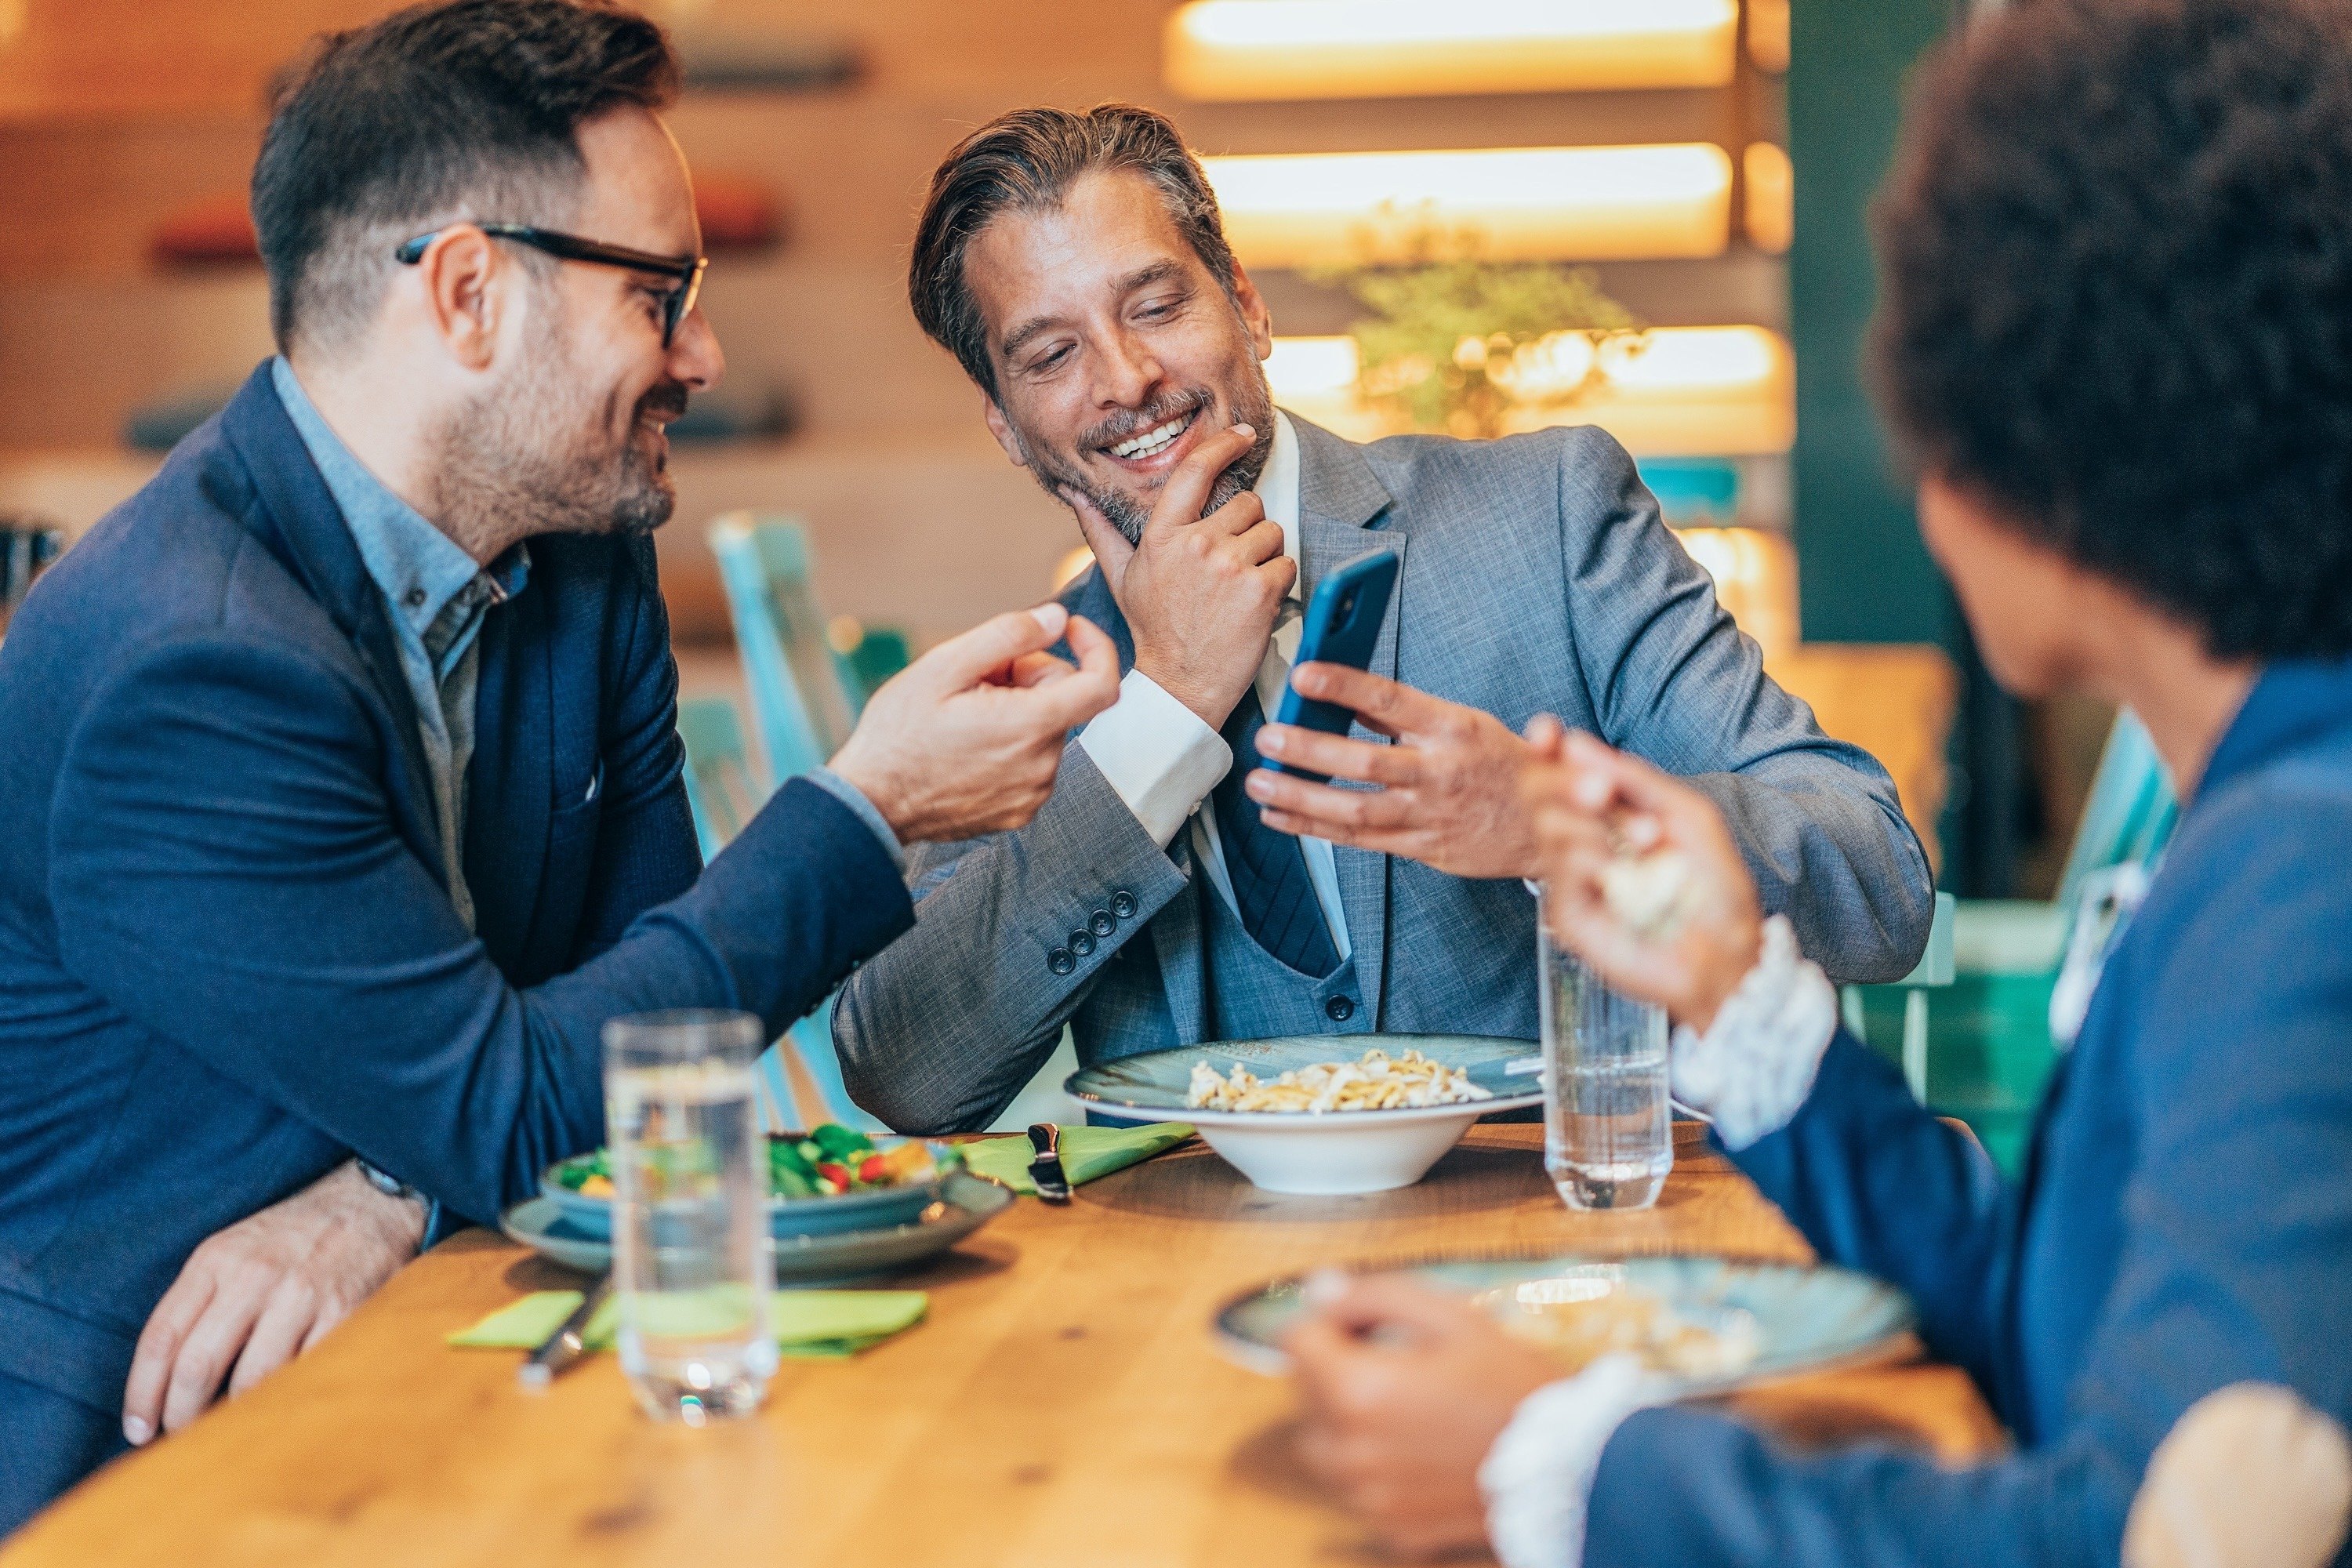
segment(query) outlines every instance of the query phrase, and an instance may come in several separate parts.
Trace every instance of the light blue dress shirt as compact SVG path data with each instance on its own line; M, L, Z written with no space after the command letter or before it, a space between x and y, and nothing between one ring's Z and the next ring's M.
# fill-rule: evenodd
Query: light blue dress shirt
M283 357L273 362L273 385L343 516L369 574L386 602L409 693L416 710L442 841L445 879L454 905L469 931L475 924L474 906L462 869L467 771L474 747L480 627L488 608L522 591L529 575L529 552L520 542L487 569L375 478L327 426Z
M470 931L476 916L462 865L467 798L466 774L474 748L479 628L489 606L521 593L529 575L529 552L520 542L487 569L375 478L329 427L282 357L272 363L273 384L348 525L368 573L386 602L401 656L404 678L417 712L443 843L445 877L454 905ZM856 786L826 767L809 775L862 819L896 862L905 865L904 847L886 818Z

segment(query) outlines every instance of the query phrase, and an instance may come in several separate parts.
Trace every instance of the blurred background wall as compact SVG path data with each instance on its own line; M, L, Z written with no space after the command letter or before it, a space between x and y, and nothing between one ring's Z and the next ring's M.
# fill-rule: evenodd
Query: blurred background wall
M1570 392L1494 420L1448 405L1455 430L1596 421L1623 438L1782 679L1895 770L1914 818L1938 838L1948 881L2006 891L2039 813L2065 811L2064 758L2029 775L2005 708L1985 697L1862 397L1856 353L1872 292L1861 210L1887 155L1904 69L1951 19L1944 1L1664 0L673 0L647 5L678 37L694 82L672 120L702 187L715 257L704 301L730 357L729 383L675 458L681 508L660 544L688 686L729 679L729 616L703 529L730 509L797 516L807 527L825 612L928 640L1047 592L1077 542L1074 526L985 437L973 388L915 329L902 296L907 238L930 168L956 138L1010 106L1130 99L1170 111L1213 165L1241 252L1275 309L1278 402L1360 437L1412 422L1374 396L1349 330L1366 310L1334 269L1406 258L1409 230L1469 235L1498 301L1524 284L1508 266L1587 267L1590 291L1648 331L1641 339L1571 331L1516 350L1498 336L1491 375ZM375 0L0 0L0 508L81 530L152 473L162 448L270 352L261 271L244 251L243 194L271 81L316 34L389 10ZM1501 151L1641 153L1552 165L1281 163L1279 155ZM1567 41L1480 54L1475 32L1499 18ZM1354 181L1367 193L1357 213L1301 212ZM1528 194L1557 180L1560 211Z

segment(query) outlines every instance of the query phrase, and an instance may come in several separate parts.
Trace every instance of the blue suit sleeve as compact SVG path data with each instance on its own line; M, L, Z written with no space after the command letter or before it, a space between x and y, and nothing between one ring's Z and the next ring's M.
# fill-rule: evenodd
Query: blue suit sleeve
M1961 1366L1989 1394L1999 1388L1999 1323L1992 1303L2001 1282L2004 1186L1980 1145L1918 1106L1895 1068L1841 1030L1825 1053L1811 1095L1790 1124L1730 1157L1790 1218L1824 1258L1899 1285L1919 1308L1922 1337L1934 1357Z
M1603 1452L1588 1517L1584 1568L2110 1568L2116 1561L2131 1481L2098 1470L2100 1458L2083 1446L1955 1472L1926 1456L1876 1446L1823 1455L1793 1453L1723 1414L1668 1406L1637 1413L1622 1425Z
M850 968L911 924L911 910L893 864L856 816L814 785L788 785L688 890L638 915L608 951L572 972L524 991L509 986L397 831L384 788L386 741L345 676L259 639L221 634L171 643L139 658L99 691L71 741L58 786L74 805L52 816L51 890L63 962L122 1013L463 1215L487 1221L532 1189L543 1166L603 1139L599 1030L610 1016L690 1005L742 1008L778 1030L818 1002Z
M2071 1300L2088 1313L2080 1353L2049 1367L2053 1436L2010 1458L1961 1471L1879 1447L1816 1457L1791 1453L1721 1415L1678 1407L1641 1412L1621 1426L1605 1450L1592 1496L1585 1561L1590 1568L1638 1564L1819 1568L2112 1568L2150 1456L2193 1405L2218 1390L2249 1383L2286 1388L2340 1426L2352 1426L2352 1384L2342 1350L2342 1310L2352 1286L2352 1052L2344 1047L2352 1005L2351 814L2277 800L2239 803L2240 822L2202 820L2196 871L2175 862L2139 921L2179 922L2178 940L2113 964L2092 1018L2111 1026L2066 1091L2128 1105L2128 1132L2075 1153L2128 1165L2119 1205L2105 1186L2084 1196L2053 1175L2036 1189L2029 1235L2072 1218L2077 1236L2122 1227L2111 1279L2103 1258L2044 1256L2021 1286L2045 1307L2035 1321L2063 1325ZM1893 1131L1890 1178L1867 1177L1868 1206L1900 1223L1900 1171L1925 1168L1912 1128ZM1951 1200L1927 1192L1930 1219Z

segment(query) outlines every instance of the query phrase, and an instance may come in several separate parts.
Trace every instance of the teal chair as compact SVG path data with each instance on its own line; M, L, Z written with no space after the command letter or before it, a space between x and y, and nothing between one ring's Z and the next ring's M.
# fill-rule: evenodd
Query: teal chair
M2162 852L2178 821L2178 801L2152 740L2137 717L2126 710L2120 712L2109 735L2054 901L2071 913L2076 909L2087 878L2097 871L2123 864L2150 865Z
M860 707L877 689L908 666L911 657L908 637L896 628L859 626L844 616L832 624L835 629L855 633L851 637L835 639L834 646L846 662Z
M1953 894L1936 892L1928 943L1914 970L1899 981L1882 986L1846 985L1841 994L1843 1022L1857 1039L1870 1039L1869 998L1874 992L1898 997L1902 1009L1900 1058L1914 1097L1926 1102L1927 1061L1931 1047L1928 990L1953 985L1955 978L1954 948L1958 905Z
M709 541L718 563L751 699L754 720L773 775L784 780L819 768L845 741L863 704L863 693L847 664L830 644L812 585L812 555L804 530L795 521L737 512L719 517L709 528Z
M685 783L700 848L706 862L737 835L773 791L754 767L732 702L723 699L681 700L677 721L686 753ZM834 1121L869 1131L883 1131L881 1123L855 1104L847 1094L832 1043L830 998L761 1057L760 1068L763 1119L771 1131L802 1128L817 1121ZM821 1103L811 1107L793 1087L787 1044Z
M1906 1017L1900 1055L1916 1093L1935 1110L1968 1122L1998 1162L2014 1171L2057 1054L2049 1028L2050 998L2071 932L2086 898L2096 896L2098 873L2124 864L2150 865L2161 855L2177 822L2179 805L2145 726L2126 710L2118 715L2107 741L2053 900L1968 900L1958 903L1951 925L1951 989L1939 994L1932 1022L1916 1037ZM1858 1001L1867 1027L1857 1031L1876 1047L1894 1037L1895 1011L1909 1001L1892 987L1869 987ZM1848 997L1849 1023L1855 1017L1856 999Z
M756 773L733 702L726 699L681 699L677 708L677 727L686 754L685 782L701 853L706 864L747 825L773 789Z
M2123 864L2150 865L2161 854L2178 820L2178 803L2161 761L2143 724L2127 710L2119 712L2109 733L2053 899L2047 902L2025 900L1970 900L1961 905L1956 932L1956 961L1962 973L2054 974L2089 880L2096 873Z
M718 561L771 778L781 782L820 768L846 738L864 700L845 663L829 644L811 582L811 554L803 530L794 521L739 512L721 516L709 526L709 539ZM823 1101L824 1118L867 1131L883 1131L883 1124L855 1104L847 1094L832 1040L830 998L790 1031L796 1056ZM771 1051L770 1060L781 1082L783 1066Z

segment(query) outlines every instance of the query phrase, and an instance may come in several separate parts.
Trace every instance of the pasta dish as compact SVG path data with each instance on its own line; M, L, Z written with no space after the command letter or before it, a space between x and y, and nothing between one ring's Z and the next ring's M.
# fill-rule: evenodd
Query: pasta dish
M1393 1058L1376 1047L1353 1062L1324 1062L1284 1071L1271 1080L1262 1080L1240 1064L1226 1077L1204 1060L1194 1063L1188 1091L1187 1108L1233 1111L1308 1112L1378 1110L1439 1106L1490 1099L1492 1093L1471 1081L1463 1069L1448 1068L1414 1049Z

